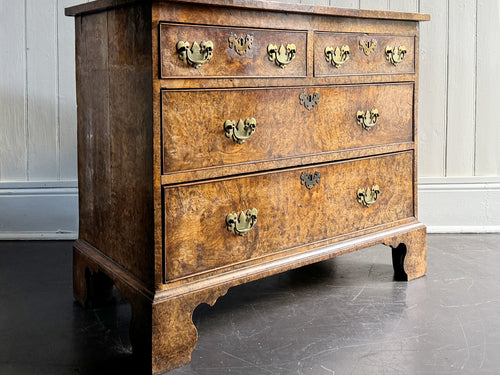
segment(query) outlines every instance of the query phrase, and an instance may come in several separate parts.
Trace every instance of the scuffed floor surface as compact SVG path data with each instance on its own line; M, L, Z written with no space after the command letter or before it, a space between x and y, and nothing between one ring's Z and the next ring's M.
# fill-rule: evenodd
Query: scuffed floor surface
M199 331L199 340L190 364L168 373L172 375L246 375L277 374L281 375L408 374L500 374L500 234L481 235L428 235L428 272L426 277L408 283L392 281L391 249L378 246L231 289L213 308L203 305L195 311L193 319ZM135 370L128 334L130 307L116 296L116 305L98 309L85 310L73 302L71 283L71 242L0 242L0 374L56 375L61 374L140 374Z

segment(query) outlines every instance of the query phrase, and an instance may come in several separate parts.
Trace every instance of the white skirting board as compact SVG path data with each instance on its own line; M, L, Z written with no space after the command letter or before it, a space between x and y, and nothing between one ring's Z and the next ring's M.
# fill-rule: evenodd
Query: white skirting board
M76 239L78 232L78 190L76 181L49 181L45 182L0 182L0 240Z
M57 181L53 182L20 182L16 183L0 182L0 240L76 239L78 231L78 193L76 181ZM419 178L419 220L428 226L428 233L481 233L500 232L500 177L470 177L466 178Z
M446 178L420 178L418 182L419 196L419 220L428 226L428 233L500 233L500 177L470 177L458 178L448 177Z

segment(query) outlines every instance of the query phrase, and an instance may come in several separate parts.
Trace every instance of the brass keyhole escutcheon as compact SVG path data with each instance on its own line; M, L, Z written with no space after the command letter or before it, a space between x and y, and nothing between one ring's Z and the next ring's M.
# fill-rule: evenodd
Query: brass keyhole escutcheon
M308 190L312 189L315 185L319 183L321 178L321 174L318 170L313 173L302 172L300 176L301 184L305 186Z
M252 35L248 35L248 34L244 36L242 35L239 36L235 34L231 34L228 38L229 46L229 48L233 49L236 53L242 56L246 53L248 49L250 49L253 43L254 38Z
M374 51L376 46L377 46L377 42L375 39L371 39L371 41L369 40L360 40L359 43L360 48L366 56L368 56Z
M320 95L317 91L312 94L308 94L305 92L300 94L299 98L300 100L300 104L305 106L304 107L308 110L309 110L313 109L318 103L319 105Z

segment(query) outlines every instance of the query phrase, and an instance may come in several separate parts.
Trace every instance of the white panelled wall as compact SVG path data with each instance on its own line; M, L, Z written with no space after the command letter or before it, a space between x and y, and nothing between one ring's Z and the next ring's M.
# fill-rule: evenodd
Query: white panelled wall
M287 0L291 2L354 8L431 13L431 22L421 23L419 102L419 216L432 232L487 232L500 231L500 127L496 122L500 92L500 0ZM64 17L64 7L88 1L80 0L0 0L0 239L77 238L76 112L75 95L74 33L73 18Z
M78 221L77 192L76 130L74 19L64 16L64 7L86 2L81 0L0 0L0 239L76 238Z

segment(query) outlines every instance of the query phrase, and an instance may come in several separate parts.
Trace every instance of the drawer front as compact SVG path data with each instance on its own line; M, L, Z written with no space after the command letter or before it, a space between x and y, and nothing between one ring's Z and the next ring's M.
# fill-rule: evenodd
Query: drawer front
M413 36L378 35L322 32L316 32L314 38L314 76L362 75L367 74L392 74L415 73L415 45Z
M162 91L163 173L186 170L307 155L361 147L413 141L413 83L401 84L344 86L296 88L215 90ZM255 119L254 132L250 126L251 119ZM358 112L362 112L364 119L358 120ZM372 114L376 108L378 115Z
M165 273L168 280L259 257L356 231L413 217L413 152L408 152L304 168L299 168L229 179L165 188L164 194L165 231ZM371 191L365 191L365 205L358 189L368 187ZM243 211L247 215L247 220L239 214ZM258 220L253 221L254 214Z
M217 77L292 77L306 76L306 32L254 29L180 25L170 24L160 24L160 78L182 77L186 78Z

